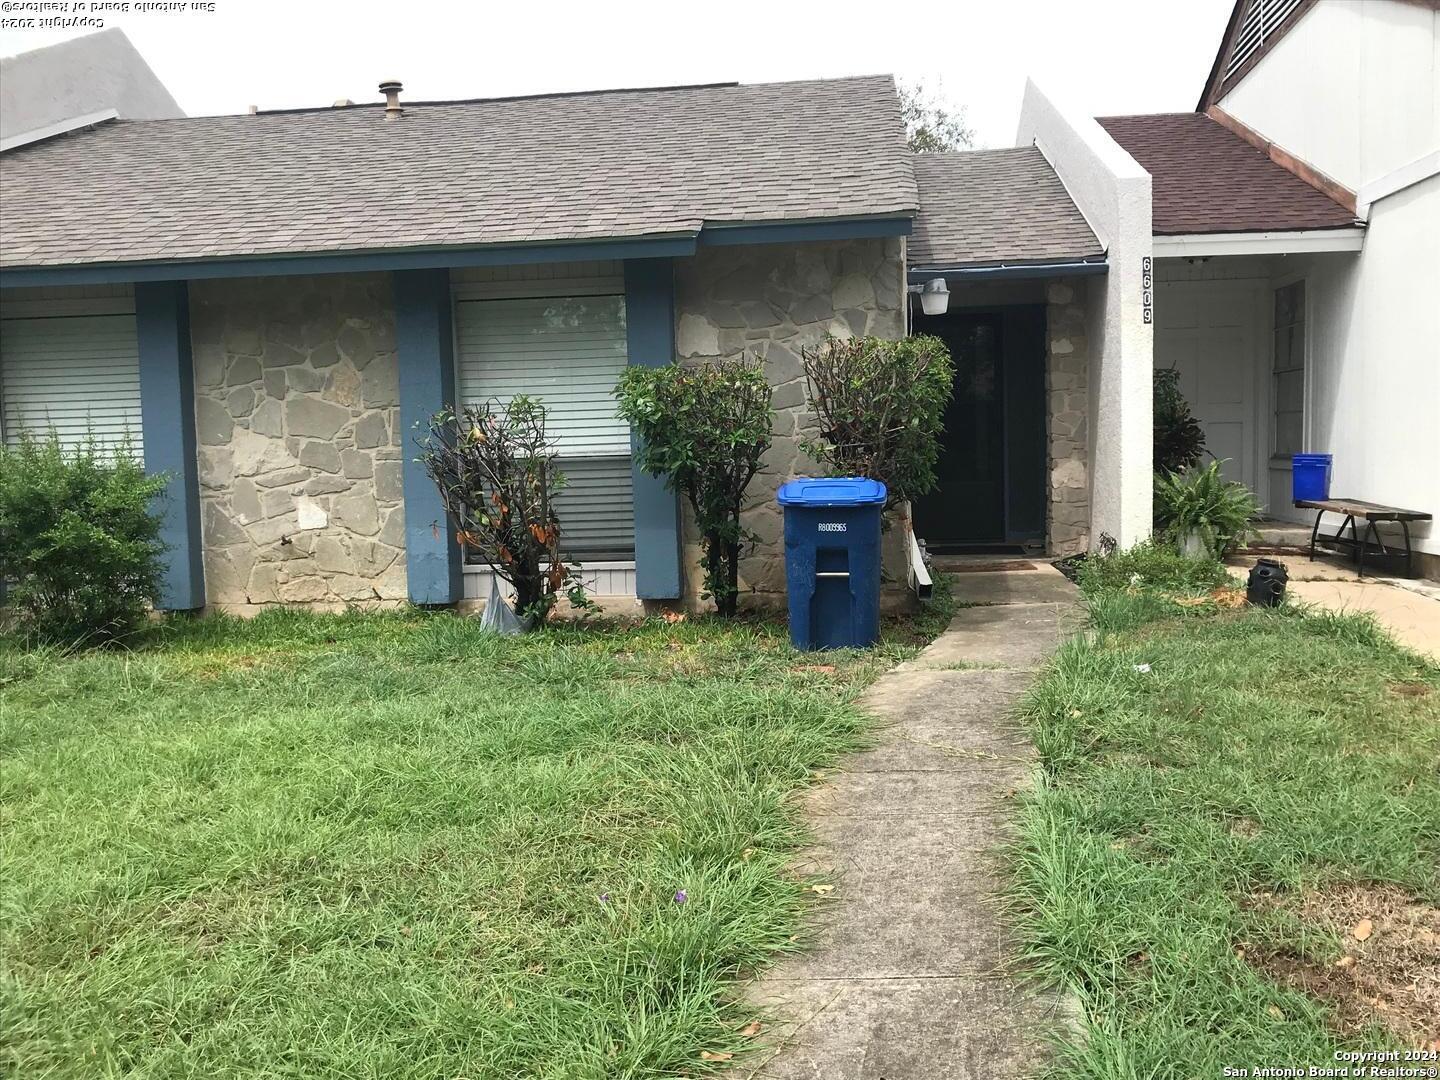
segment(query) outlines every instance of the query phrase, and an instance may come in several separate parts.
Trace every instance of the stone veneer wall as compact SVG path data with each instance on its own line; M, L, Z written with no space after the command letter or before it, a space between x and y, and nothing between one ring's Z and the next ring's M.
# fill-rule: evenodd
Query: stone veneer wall
M333 604L405 600L407 594L401 480L402 432L397 431L398 382L393 303L389 275L375 274L207 281L191 285L191 330L194 353L205 575L208 603L226 608L278 602Z
M831 333L840 336L869 334L893 339L905 335L903 242L897 238L837 242L709 248L676 264L677 353L683 362L749 355L761 358L774 390L775 438L755 484L742 522L760 538L741 564L742 588L763 602L774 602L784 596L783 519L774 497L780 483L819 468L800 448L802 437L812 431L799 350ZM700 592L699 538L686 511L684 543L687 599L694 605Z
M1088 444L1088 339L1083 298L1084 281L1079 278L1050 282L1046 289L1047 311L1047 432L1049 451L1049 494L1047 516L1047 549L1051 555L1064 556L1086 551L1090 541L1089 453Z

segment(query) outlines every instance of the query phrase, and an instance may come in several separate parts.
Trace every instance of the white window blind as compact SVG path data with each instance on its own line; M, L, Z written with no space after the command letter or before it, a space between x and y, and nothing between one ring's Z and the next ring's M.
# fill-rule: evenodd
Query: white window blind
M629 425L616 417L615 384L627 361L623 296L581 296L459 301L455 307L461 397L469 404L498 398L502 403L524 393L540 399L547 410L547 426L562 456L629 455L630 443Z
M455 318L459 395L464 404L480 404L493 399L503 403L525 393L545 405L547 433L552 437L568 484L556 500L565 552L576 559L633 559L634 535L629 425L616 416L615 385L627 362L624 298L620 295L576 295L543 297L456 299Z
M102 446L116 446L128 435L137 454L142 451L139 357L135 315L129 314L0 318L0 413L5 441L12 446L23 431L42 438L53 428L66 448L76 446L92 433Z

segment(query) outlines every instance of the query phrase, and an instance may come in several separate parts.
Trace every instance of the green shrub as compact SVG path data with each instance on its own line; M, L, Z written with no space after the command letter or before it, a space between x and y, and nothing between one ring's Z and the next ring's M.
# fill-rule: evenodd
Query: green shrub
M1133 588L1194 594L1232 583L1228 573L1219 559L1196 559L1183 556L1171 545L1148 540L1125 550L1118 550L1108 555L1091 555L1079 564L1077 578L1079 587L1089 597L1111 590Z
M804 448L838 475L868 477L882 481L888 488L888 506L933 490L945 409L952 394L953 364L945 343L933 336L917 336L894 341L871 337L840 339L828 336L819 345L802 350L809 404L819 423L820 438L805 441Z
M647 472L666 477L670 486L690 502L702 538L706 595L713 597L721 616L734 616L738 602L738 565L742 543L750 538L739 522L746 491L772 438L772 392L762 368L755 361L733 360L688 367L675 364L654 368L637 365L626 367L616 388L620 414L640 436L639 463Z
M1184 473L1156 472L1154 484L1154 518L1156 530L1162 538L1181 544L1188 535L1198 535L1210 554L1222 557L1255 533L1254 524L1260 513L1259 501L1244 484L1225 480L1220 471L1221 461L1215 460L1205 467L1192 469Z
M23 435L15 448L0 447L0 578L10 581L7 598L25 638L72 648L107 643L136 631L158 591L164 545L159 541L160 521L150 507L165 485L165 478L148 476L128 445L106 451L92 441L66 451L53 434L42 440Z
M1183 472L1199 464L1205 449L1204 433L1179 388L1179 372L1174 369L1161 369L1154 372L1153 387L1153 468L1158 473Z

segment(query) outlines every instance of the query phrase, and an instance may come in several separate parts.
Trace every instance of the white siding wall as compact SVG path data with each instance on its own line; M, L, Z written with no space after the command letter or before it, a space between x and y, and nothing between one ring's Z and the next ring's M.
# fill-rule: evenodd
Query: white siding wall
M1220 107L1248 126L1354 191L1440 148L1440 12L1399 0L1324 0L1307 12L1245 77L1219 101Z
M1337 255L1296 258L1287 268L1291 276L1304 274L1307 285L1308 388L1307 449L1335 454L1332 492L1440 514L1440 301L1440 176L1390 196L1374 205L1363 251L1357 257ZM1419 526L1417 548L1440 555L1440 535L1433 523ZM1289 481L1272 470L1272 484Z

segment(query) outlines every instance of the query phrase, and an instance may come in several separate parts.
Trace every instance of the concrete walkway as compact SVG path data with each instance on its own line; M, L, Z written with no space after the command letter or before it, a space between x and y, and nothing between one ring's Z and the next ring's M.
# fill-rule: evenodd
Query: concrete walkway
M1010 946L995 899L1002 885L996 848L1009 837L1013 793L1031 780L1033 751L1011 717L1018 698L1074 620L1074 588L1051 567L1041 566L1034 571L958 574L961 600L998 605L961 610L947 631L917 658L880 678L862 702L886 723L876 748L857 756L808 800L818 842L799 869L828 875L836 886L820 907L818 939L808 952L784 961L751 988L751 999L781 1021L767 1033L779 1047L750 1074L768 1080L935 1080L1026 1077L1039 1070L1046 1037L1065 1023L1061 995L1027 986L1002 971Z
M1337 611L1370 612L1402 645L1440 660L1440 586L1425 580L1368 576L1361 580L1349 563L1325 555L1312 561L1304 556L1270 556L1286 565L1289 580L1287 594L1295 602L1314 604ZM1231 570L1244 579L1256 560L1252 555L1227 560Z

